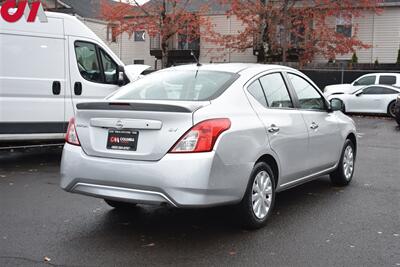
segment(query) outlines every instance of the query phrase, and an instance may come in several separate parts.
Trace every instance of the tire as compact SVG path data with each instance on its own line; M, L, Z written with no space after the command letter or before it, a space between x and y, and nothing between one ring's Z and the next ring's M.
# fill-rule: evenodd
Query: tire
M395 107L396 104L395 101L392 101L388 106L387 112L390 117L396 118Z
M242 201L239 205L239 213L241 216L242 226L247 229L259 229L265 225L271 215L275 201L275 179L274 174L269 165L263 162L260 162L255 165L250 176L249 183L244 197ZM256 193L255 189L264 191L260 194ZM253 193L255 199L253 200Z
M132 203L130 203L117 201L106 199L103 200L110 206L116 209L129 209L134 207L138 204Z
M355 166L356 158L356 151L355 146L351 140L347 139L344 146L339 163L339 164L336 170L330 174L330 178L333 185L338 186L345 186L349 185L353 178Z

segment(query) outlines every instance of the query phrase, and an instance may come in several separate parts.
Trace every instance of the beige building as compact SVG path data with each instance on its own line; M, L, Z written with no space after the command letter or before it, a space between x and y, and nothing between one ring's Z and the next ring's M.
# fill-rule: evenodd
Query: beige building
M78 17L103 40L121 59L126 64L144 64L149 65L154 69L160 68L161 64L159 39L147 37L145 32L139 31L130 37L126 34L119 36L113 36L111 26L101 20L101 10L100 6L101 0L47 0L49 6L58 11L69 13ZM339 18L332 18L332 24L337 30L346 34L355 34L354 25L358 24L358 30L357 34L360 40L373 46L373 48L356 51L360 63L374 63L377 58L380 63L395 63L400 45L400 0L386 0L382 5L382 12L378 15L371 12L365 12L362 17L353 19L350 26ZM199 58L201 62L258 62L253 49L249 49L244 52L218 51L217 46L206 42L203 37L196 43L190 44L179 42L177 37L170 43L170 59L169 64L181 64L194 61L189 51L194 51ZM241 22L234 18L225 16L223 8L215 6L215 9L209 17L220 33L233 34L239 31L242 27ZM350 61L352 55L339 55L336 60ZM321 56L317 56L314 62L328 62Z
M400 0L385 0L382 4L382 11L378 14L371 11L365 12L361 17L355 18L351 21L351 25L339 18L332 18L332 27L336 27L337 31L343 32L350 35L355 34L355 28L357 24L357 36L363 42L372 46L370 49L363 49L356 51L359 63L374 63L376 59L381 63L396 63L399 47L400 49ZM201 40L200 60L204 62L256 62L257 59L253 52L253 49L249 49L242 53L225 51L221 58L221 52L218 52L216 46ZM219 33L233 34L241 30L242 24L236 18L229 18L223 14L210 15L210 18L217 27ZM353 54L338 55L337 60L350 61ZM329 61L319 54L313 61L321 63Z

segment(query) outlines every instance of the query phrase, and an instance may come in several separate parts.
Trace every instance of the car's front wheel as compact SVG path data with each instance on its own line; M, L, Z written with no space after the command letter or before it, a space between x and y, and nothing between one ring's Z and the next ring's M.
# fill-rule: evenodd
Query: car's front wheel
M331 182L335 185L340 186L345 186L349 184L350 184L354 174L355 163L356 157L356 153L355 146L352 141L348 139L345 143L337 169L333 172L330 175Z
M117 201L106 199L103 200L110 206L116 209L127 209L135 207L137 205L134 203L130 203Z
M239 206L242 221L245 228L255 229L260 228L265 225L272 212L275 200L275 178L272 170L269 165L263 162L260 162L255 165L252 171L247 189L244 197Z
M397 102L393 101L389 104L388 109L388 115L394 118L396 118L396 103Z

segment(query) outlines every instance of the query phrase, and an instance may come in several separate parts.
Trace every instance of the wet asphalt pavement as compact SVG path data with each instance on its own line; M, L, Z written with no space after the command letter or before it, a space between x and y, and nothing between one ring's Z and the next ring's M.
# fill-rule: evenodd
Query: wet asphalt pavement
M400 266L400 130L392 119L384 118L367 118L355 117L358 127L360 139L357 167L353 183L347 188L331 187L328 176L277 195L274 213L266 228L256 231L244 231L235 222L235 215L230 208L219 208L196 210L180 210L169 208L141 206L123 213L113 210L101 200L64 192L59 187L59 163L61 155L61 148L24 150L11 152L0 152L0 266L158 266L162 265L181 266Z

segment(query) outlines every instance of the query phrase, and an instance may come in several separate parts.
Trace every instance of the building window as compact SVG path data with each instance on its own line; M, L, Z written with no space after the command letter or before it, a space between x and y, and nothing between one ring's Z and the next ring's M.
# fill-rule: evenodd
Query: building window
M108 25L107 28L107 41L114 43L118 42L117 41L117 26L115 25Z
M200 44L200 40L198 39L190 40L187 35L183 34L178 34L178 49L181 50L199 50Z
M352 37L352 18L350 14L350 16L346 16L340 15L336 20L336 32L344 35L344 36L349 38Z
M135 31L134 34L134 41L137 42L144 42L145 40L145 31Z
M134 61L133 59L133 64L137 64L144 65L144 60L139 60L135 59Z

